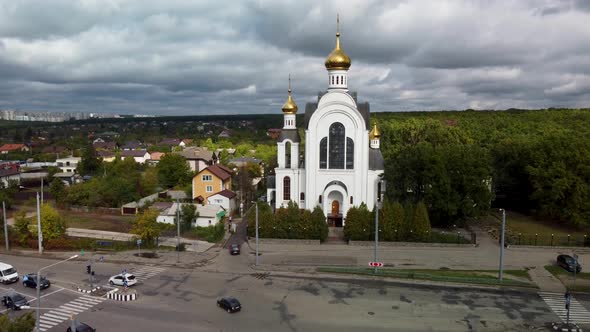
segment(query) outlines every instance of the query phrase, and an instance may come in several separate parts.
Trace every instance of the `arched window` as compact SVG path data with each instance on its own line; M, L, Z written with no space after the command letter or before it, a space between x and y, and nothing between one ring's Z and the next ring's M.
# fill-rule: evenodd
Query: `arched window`
M283 200L288 201L291 199L290 196L290 176L289 178L288 176L283 179Z
M350 196L350 203L352 206L353 202L353 196Z
M285 168L290 168L291 166L291 143L287 141L285 144Z
M320 142L320 148L319 146L320 152L320 169L326 169L327 167L327 137L324 137Z
M347 138L346 153L346 169L354 169L354 142L351 138Z
M302 192L300 194L300 201L305 201L305 194L306 193Z
M345 163L345 129L343 125L339 122L335 122L330 126L329 131L329 149L330 153L329 158L329 169L344 169Z

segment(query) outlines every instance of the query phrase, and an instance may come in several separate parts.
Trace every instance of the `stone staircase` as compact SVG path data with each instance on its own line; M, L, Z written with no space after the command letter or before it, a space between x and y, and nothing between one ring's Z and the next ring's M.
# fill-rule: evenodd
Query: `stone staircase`
M346 242L344 239L343 227L329 227L329 230L328 237L325 243L328 244L346 244Z

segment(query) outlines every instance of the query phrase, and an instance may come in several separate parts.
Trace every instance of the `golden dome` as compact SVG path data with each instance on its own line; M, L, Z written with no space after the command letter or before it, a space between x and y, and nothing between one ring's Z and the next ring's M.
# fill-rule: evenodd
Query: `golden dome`
M327 70L348 70L351 65L351 61L349 57L344 53L340 47L340 42L339 21L339 17L337 17L337 25L336 42L336 46L334 50L330 53L325 62L325 66Z
M370 140L377 139L379 139L381 135L381 134L377 127L376 123L375 123L372 130L371 131L369 135Z
M288 100L287 98L287 100L282 107L282 110L284 114L296 114L298 108L296 104L293 100L291 95L290 76L289 77Z

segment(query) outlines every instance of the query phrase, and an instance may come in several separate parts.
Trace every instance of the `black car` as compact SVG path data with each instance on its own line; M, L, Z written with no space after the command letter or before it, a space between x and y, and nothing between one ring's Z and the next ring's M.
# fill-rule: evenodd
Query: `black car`
M84 323L78 322L77 321L73 324L75 324L75 331L73 332L94 332L97 330ZM69 332L72 332L71 326L68 326L67 330L65 331Z
M568 255L559 255L557 258L557 265L561 267L570 272L574 272L574 266L577 273L581 272L581 265L572 257Z
M222 308L228 312L229 313L231 313L236 312L241 310L241 305L239 301L236 298L232 297L224 297L218 300L217 301L217 306Z
M36 288L37 286L37 275L33 273L25 275L22 279L24 288L25 287ZM45 277L41 276L40 279L40 288L43 289L50 287L50 282Z
M231 255L239 255L240 253L240 246L237 244L231 244L229 248L229 251Z
M2 299L2 304L8 308L11 309L15 310L19 310L24 306L28 306L29 304L25 297L23 295L16 293L10 293L8 294L3 296Z

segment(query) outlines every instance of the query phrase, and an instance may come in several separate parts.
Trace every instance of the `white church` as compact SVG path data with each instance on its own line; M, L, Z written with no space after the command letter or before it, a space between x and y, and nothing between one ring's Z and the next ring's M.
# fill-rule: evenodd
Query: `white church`
M317 103L307 103L304 116L305 142L304 155L300 153L301 140L296 125L296 115L298 108L291 95L291 89L289 81L288 99L282 108L284 116L284 124L278 142L278 166L275 170L275 178L268 181L267 200L277 208L285 206L291 201L296 202L300 208L312 210L319 205L326 215L329 226L340 227L344 226L346 213L350 207L357 206L364 202L371 210L377 202L378 192L382 190L380 183L384 170L384 162L380 149L380 133L375 124L371 130L369 103L359 103L355 92L348 91L348 71L351 65L351 60L340 47L340 34L337 28L336 45L325 61L325 66L328 72L328 90L319 93Z

